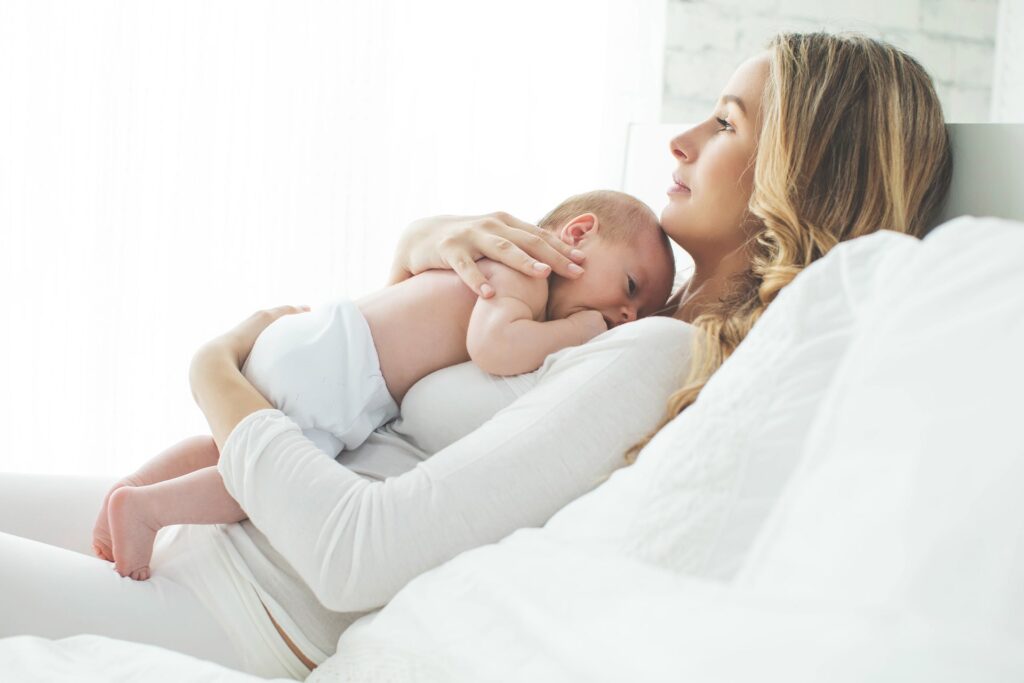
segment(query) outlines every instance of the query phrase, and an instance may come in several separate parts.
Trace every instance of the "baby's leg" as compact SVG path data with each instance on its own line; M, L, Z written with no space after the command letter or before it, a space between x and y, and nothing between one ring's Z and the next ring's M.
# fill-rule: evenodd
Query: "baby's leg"
M109 518L112 537L115 568L121 576L130 576L137 581L149 579L149 563L156 534L161 527L179 524L205 524L230 523L244 520L247 516L227 491L216 467L210 466L172 479L142 486L128 486L115 490L109 498Z
M217 465L219 453L212 435L200 435L187 438L168 448L150 460L128 477L137 486L152 484L174 478L208 467Z
M207 467L216 465L219 458L219 452L212 437L208 435L188 438L166 449L145 464L135 472L117 481L106 494L94 525L93 534L93 549L96 555L109 561L114 561L108 517L109 499L113 493L123 487L152 484L174 478Z

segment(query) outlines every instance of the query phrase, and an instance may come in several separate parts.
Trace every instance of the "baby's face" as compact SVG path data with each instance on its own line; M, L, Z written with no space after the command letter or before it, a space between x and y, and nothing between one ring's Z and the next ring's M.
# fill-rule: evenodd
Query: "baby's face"
M586 235L577 245L586 255L583 275L574 280L552 276L547 308L548 320L564 318L576 312L589 309L601 312L609 328L651 315L663 308L671 292L672 283L671 250L663 244L658 229L645 230L631 243L610 241L597 236Z

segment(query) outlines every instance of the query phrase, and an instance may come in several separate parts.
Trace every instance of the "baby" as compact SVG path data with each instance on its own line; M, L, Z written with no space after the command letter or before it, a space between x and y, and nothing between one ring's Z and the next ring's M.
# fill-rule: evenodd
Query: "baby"
M340 299L312 311L281 317L260 334L241 371L275 407L293 419L316 445L332 457L363 442L373 430L396 417L404 395L419 379L441 368L471 360L486 372L511 376L536 370L550 353L585 342L614 326L653 314L665 305L673 283L674 263L668 240L649 206L621 192L597 191L569 197L538 223L586 254L586 273L574 280L559 277L533 278L489 259L478 263L496 292L491 299L478 298L452 271L430 270L355 301ZM139 581L150 577L149 564L156 532L163 526L186 523L232 523L246 518L224 487L216 466L195 466L203 458L187 445L176 462L152 461L123 488L109 492L94 531L94 551L114 564L119 574Z

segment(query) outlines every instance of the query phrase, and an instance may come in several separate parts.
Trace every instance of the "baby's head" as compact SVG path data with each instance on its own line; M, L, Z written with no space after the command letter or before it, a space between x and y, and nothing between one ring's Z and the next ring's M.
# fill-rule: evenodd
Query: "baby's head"
M584 275L574 280L551 274L546 319L561 319L581 310L591 309L601 312L609 328L651 315L663 308L671 292L675 271L674 260L668 238L659 225L657 217L647 205L630 195L616 191L600 190L572 196L557 206L538 223L539 227L556 232L562 240L585 252Z

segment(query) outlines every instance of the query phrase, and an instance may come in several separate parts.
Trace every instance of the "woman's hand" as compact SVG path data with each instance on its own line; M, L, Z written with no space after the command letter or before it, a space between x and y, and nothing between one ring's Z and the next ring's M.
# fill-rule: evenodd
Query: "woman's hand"
M237 368L241 368L252 349L259 335L273 322L284 315L306 312L310 310L308 306L292 306L287 305L257 311L225 333L204 344L196 354L213 352L219 355L225 353L235 360Z
M583 273L583 269L575 263L583 261L584 253L563 242L556 234L520 220L503 211L479 216L440 215L417 220L407 226L398 244L389 283L394 284L429 269L452 269L479 296L490 298L495 292L475 263L478 258L490 258L533 277L547 277L552 269L561 276L574 279Z

